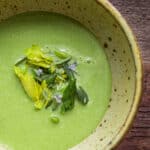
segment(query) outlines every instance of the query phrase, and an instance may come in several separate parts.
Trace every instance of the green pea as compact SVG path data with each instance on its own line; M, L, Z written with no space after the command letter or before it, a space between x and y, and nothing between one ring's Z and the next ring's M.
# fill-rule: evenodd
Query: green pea
M51 121L56 124L58 124L60 120L59 119L57 116L52 115L51 117Z

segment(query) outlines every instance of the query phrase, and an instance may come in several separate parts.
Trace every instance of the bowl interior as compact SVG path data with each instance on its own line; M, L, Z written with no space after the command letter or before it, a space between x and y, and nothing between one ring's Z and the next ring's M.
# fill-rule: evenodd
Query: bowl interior
M108 109L103 119L99 124L96 130L86 139L78 145L72 148L72 150L78 150L80 149L85 150L108 149L117 142L120 138L119 134L123 129L126 125L126 121L130 113L133 106L134 98L136 90L136 73L137 69L135 65L135 61L134 56L132 49L133 49L129 40L126 35L125 31L117 20L104 6L110 5L108 3L104 4L103 0L96 1L96 0L78 0L2 0L0 3L0 21L9 17L23 12L32 11L44 11L55 12L69 16L73 18L78 21L94 33L97 38L104 49L108 58L111 67L112 75L112 94L109 105L108 104Z

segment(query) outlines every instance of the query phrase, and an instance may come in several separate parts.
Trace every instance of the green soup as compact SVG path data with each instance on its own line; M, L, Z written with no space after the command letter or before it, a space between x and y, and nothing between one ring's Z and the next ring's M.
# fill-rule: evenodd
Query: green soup
M39 12L27 13L15 16L5 21L0 24L0 86L0 144L5 144L9 147L15 150L66 150L81 142L85 138L91 134L101 120L107 108L111 92L111 75L109 65L107 59L103 50L96 39L91 32L90 32L77 22L67 17L58 14ZM78 80L88 93L90 101L85 107L76 102L75 108L71 111L60 117L60 123L56 125L50 122L50 112L44 109L40 111L35 111L31 101L24 91L19 81L15 75L13 69L14 64L17 58L24 54L24 49L31 47L32 44L37 44L41 46L47 46L53 49L65 50L77 58L79 62L78 69ZM87 56L93 61L89 64L83 62Z

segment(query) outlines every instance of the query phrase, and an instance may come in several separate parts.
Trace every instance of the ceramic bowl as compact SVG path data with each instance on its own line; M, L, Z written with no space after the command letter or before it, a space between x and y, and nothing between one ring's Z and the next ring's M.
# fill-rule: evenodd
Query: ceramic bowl
M43 11L56 12L73 18L78 21L90 30L97 38L102 46L103 46L111 66L112 76L112 93L108 107L108 109L103 119L99 124L94 132L82 142L70 149L73 150L109 150L115 147L124 136L128 130L132 122L137 111L138 106L141 94L142 80L142 71L141 60L138 47L135 39L131 30L124 19L116 9L106 0L0 0L0 21L9 17L23 12L32 11Z

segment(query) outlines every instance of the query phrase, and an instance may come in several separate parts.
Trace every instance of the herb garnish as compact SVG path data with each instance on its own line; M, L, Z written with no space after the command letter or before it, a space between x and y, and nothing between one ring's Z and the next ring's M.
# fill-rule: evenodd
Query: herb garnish
M75 105L75 101L77 100L82 103L81 104L85 105L88 103L89 99L87 94L83 88L81 86L77 87L77 82L76 75L77 73L76 68L78 64L68 53L61 51L45 51L40 47L34 44L31 48L27 49L25 56L20 58L15 64L15 65L14 69L16 74L20 80L25 90L28 95L34 102L34 104L35 108L39 110L43 108L47 109L50 108L52 112L53 111L60 111L62 114L73 109ZM59 119L56 115L52 115L51 117L51 121L55 123L59 123Z

